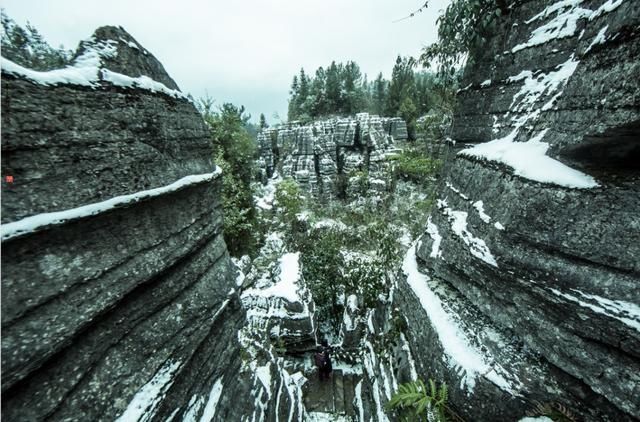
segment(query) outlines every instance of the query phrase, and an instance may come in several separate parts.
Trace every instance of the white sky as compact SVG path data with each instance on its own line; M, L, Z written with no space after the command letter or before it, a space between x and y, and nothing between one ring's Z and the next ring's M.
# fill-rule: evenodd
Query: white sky
M189 0L173 1L139 0L2 0L2 8L21 26L30 21L54 47L62 44L74 50L79 40L89 37L97 27L105 25L121 25L139 42L160 60L169 74L184 92L199 98L208 93L219 104L226 102L245 105L255 121L262 111L272 123L274 111L286 118L288 92L292 78L303 66L308 74L313 74L318 66L327 66L333 60L340 61L355 60L372 81L380 70L389 78L397 54L418 56L421 48L436 40L435 19L450 0L430 0L429 8L413 18L394 23L420 7L424 0Z

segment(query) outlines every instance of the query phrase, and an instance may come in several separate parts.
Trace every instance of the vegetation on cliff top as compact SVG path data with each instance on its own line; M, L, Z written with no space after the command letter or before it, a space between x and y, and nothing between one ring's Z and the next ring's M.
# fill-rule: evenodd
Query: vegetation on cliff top
M370 83L356 62L350 61L345 64L333 61L327 68L319 67L313 76L308 76L303 67L293 78L290 94L288 120L306 122L328 116L345 116L363 112L392 117L401 117L407 124L410 139L415 139L417 118L430 112L452 108L448 105L453 101L455 86L430 72L415 72L416 60L398 56L393 68L391 80L386 80L381 73Z
M214 162L223 169L222 200L224 216L224 235L228 250L234 257L253 253L260 239L260 231L253 200L253 193L251 185L255 174L255 165L256 145L249 133L247 126L251 116L245 113L244 107L238 107L229 103L225 103L217 109L213 107L214 102L211 98L200 99L199 107L211 131L211 139L214 151Z
M438 41L425 47L419 60L426 67L436 67L440 76L446 80L452 78L467 59L473 60L475 55L479 52L489 37L494 34L501 17L509 13L511 4L515 0L452 0L442 15L437 19L438 31ZM419 11L429 6L429 1L427 0Z
M22 66L40 71L44 71L62 67L69 63L72 57L72 52L61 46L57 49L50 46L38 31L29 22L24 29L17 24L2 9L0 13L2 28L1 46L2 56Z

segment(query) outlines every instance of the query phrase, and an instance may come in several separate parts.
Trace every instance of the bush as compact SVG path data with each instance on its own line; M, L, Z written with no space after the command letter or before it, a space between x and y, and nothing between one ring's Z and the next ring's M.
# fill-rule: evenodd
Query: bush
M424 153L415 149L405 150L394 158L394 176L397 177L419 183L422 183L429 178L435 175L441 166L441 162L428 156Z
M319 320L330 323L337 331L342 318L342 307L338 302L338 298L344 291L344 285L342 281L342 271L344 267L344 259L341 252L342 236L338 231L332 229L322 230L315 231L312 236L306 236L302 243L298 245L301 252L302 274L307 283L319 312Z
M297 242L291 247L301 251L302 273L312 293L315 302L319 310L319 319L323 322L329 323L334 330L338 331L342 320L343 307L340 298L355 294L362 299L365 307L373 308L377 305L380 297L386 295L391 285L390 275L396 268L399 262L396 235L389 225L378 219L377 223L367 225L361 234L350 231L341 231L334 228L317 228L304 235L296 238Z
M304 198L298 185L293 179L288 178L279 183L276 187L275 198L279 213L281 214L282 219L285 224L290 224L297 219L297 215L302 211L302 207L304 202Z
M244 115L244 107L239 108L229 103L224 104L216 111L212 110L213 102L210 98L200 100L200 109L206 122L211 130L211 140L214 151L214 159L217 165L223 169L223 180L222 199L224 215L224 238L231 255L237 257L247 254L253 255L259 242L259 238L262 231L257 220L253 200L253 193L251 185L255 171L253 161L256 147L246 129L246 123L251 116Z
M231 166L224 158L220 151L215 159L216 163L223 170L222 181L222 202L224 218L223 222L225 242L229 251L232 256L238 257L255 251L258 242L257 229L257 222L253 208L251 191L247 189L237 175L233 173Z

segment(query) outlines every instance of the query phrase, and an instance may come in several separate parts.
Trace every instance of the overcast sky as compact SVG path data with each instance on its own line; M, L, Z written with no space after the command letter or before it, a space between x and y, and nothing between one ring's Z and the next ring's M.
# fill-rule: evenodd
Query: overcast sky
M389 78L397 54L417 56L422 47L436 40L435 20L449 0L430 0L430 8L412 18L394 22L419 8L425 0L208 0L158 1L154 0L2 0L3 9L21 26L30 21L53 46L63 45L74 50L79 40L89 37L97 27L104 25L121 25L139 42L157 57L182 90L198 98L208 93L219 104L226 102L245 105L255 120L262 111L272 123L274 111L286 118L288 92L292 77L302 66L310 74L318 67L327 65L333 60L340 61L355 60L371 80L381 71Z

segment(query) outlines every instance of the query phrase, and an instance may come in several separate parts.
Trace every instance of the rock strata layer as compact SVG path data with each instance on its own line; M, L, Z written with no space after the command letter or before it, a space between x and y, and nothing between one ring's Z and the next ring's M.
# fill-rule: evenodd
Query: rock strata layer
M399 118L382 118L362 112L354 118L336 118L312 123L308 125L293 123L263 130L258 136L260 151L260 166L265 180L272 177L275 172L284 177L291 177L306 189L319 196L332 197L338 195L345 195L348 179L358 172L365 173L376 180L383 177L385 153L394 148L395 141L407 140L407 130L405 122Z
M639 137L640 133L640 13L634 1L533 1L518 2L476 62L467 68L453 124L452 140L442 153L446 157L445 170L425 235L405 260L406 279L395 296L408 321L408 338L422 378L439 378L451 387L451 402L467 420L514 420L541 407L565 409L581 420L632 420L640 415L640 205Z
M208 131L200 115L154 57L121 28L104 27L80 45L72 67L36 74L2 59L2 171L15 177L13 184L2 183L2 418L11 420L165 420L170 416L197 417L212 409L237 421L243 411L232 403L234 394L242 394L244 386L236 378L241 366L237 333L246 320L235 289L236 271L229 258L222 234L221 181L213 161Z

